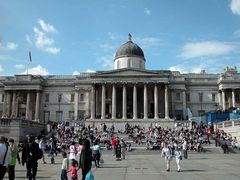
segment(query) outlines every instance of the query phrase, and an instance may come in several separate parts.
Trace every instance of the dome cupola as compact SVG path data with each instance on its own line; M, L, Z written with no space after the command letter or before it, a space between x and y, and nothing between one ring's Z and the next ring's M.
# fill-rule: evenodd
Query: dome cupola
M114 64L114 69L129 68L145 69L145 59L143 51L138 45L132 42L132 37L130 33L128 36L128 41L124 44L119 47L115 55Z

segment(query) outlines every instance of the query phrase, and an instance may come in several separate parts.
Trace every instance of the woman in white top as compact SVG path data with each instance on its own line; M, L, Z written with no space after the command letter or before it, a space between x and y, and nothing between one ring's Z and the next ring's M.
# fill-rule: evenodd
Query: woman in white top
M100 157L100 146L99 146L97 141L95 141L92 150L93 148L93 156L95 164L95 167L99 167Z
M161 154L162 157L165 157L166 167L167 165L166 171L170 171L170 162L172 158L172 154L170 148L166 145L168 144L164 143L163 146Z
M180 172L181 167L180 166L180 162L182 159L182 155L180 146L179 148L178 146L174 153L175 155L176 163L177 167L177 171Z
M75 142L72 142L70 146L69 147L69 160L76 160L77 148L76 150Z

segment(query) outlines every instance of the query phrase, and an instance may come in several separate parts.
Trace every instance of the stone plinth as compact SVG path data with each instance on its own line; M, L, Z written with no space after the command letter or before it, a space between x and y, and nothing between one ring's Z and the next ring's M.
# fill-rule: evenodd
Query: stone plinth
M16 142L23 141L25 138L27 134L33 135L36 136L40 135L41 130L45 130L45 125L41 123L34 121L22 119L15 119L5 118L1 118L0 121L0 134L8 138L13 138Z

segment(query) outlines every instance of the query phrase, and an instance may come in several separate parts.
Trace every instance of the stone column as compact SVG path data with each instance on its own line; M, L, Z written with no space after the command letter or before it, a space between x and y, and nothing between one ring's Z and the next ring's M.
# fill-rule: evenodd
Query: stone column
M26 118L26 119L30 119L29 115L30 111L30 92L27 92L27 96L26 109L26 116L25 114Z
M144 119L147 119L148 117L148 103L147 90L147 84L144 84Z
M12 118L16 117L16 91L13 91L12 105L12 108L11 117L14 117Z
M11 111L11 95L9 91L7 94L7 117L10 117L11 113L10 115Z
M91 119L95 119L95 93L96 89L95 91L95 87L96 86L92 85L92 89L91 100Z
M158 113L158 89L157 84L155 84L154 89L154 119L158 119L159 118Z
M236 107L235 98L235 92L233 88L232 91L232 106L235 107Z
M38 121L39 121L39 117L40 105L40 93L38 90L36 93L36 100L35 113L35 120Z
M87 93L87 98L88 98L87 102L87 106L86 117L89 118L90 114L90 108L91 110L90 103L91 105L90 100L90 93L88 88Z
M220 91L219 90L218 97L219 106L222 107L222 96Z
M123 105L122 109L123 107L122 112L122 119L127 119L127 104L126 99L127 101L126 96L127 96L126 93L126 86L127 85L123 84L123 101L122 99L123 104L121 105Z
M186 94L185 90L182 91L182 95L183 109L183 119L186 119L186 110L187 112L186 107Z
M74 100L74 120L77 120L78 118L78 106L79 98L79 94L78 90L75 91Z
M101 119L105 119L106 115L105 116L106 111L105 109L106 107L105 103L106 97L105 98L106 95L106 91L105 93L106 89L104 84L102 84L102 99L101 103L102 101L101 108Z
M8 92L4 91L4 97L3 110L3 115L6 116L7 110L7 93Z
M137 119L137 88L136 84L134 84L133 91L133 119Z
M168 104L169 106L168 99L168 86L169 85L165 84L165 119L169 119L169 107Z
M112 89L112 119L116 119L116 86L117 85L113 84Z
M226 110L225 97L225 93L223 88L222 91L222 108L224 112Z

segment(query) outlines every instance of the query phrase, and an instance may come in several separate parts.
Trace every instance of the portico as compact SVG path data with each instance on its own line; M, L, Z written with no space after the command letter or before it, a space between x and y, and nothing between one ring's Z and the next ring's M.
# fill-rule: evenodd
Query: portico
M168 86L166 83L160 82L155 83L153 82L134 82L130 83L116 82L112 83L97 83L92 86L91 110L91 119L139 119L150 119L169 118Z

